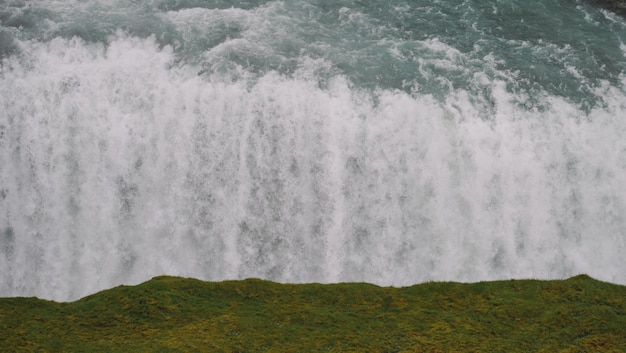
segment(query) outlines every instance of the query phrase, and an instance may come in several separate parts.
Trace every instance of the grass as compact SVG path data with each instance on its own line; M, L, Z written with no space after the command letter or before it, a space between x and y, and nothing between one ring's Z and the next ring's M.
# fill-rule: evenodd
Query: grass
M210 282L174 277L158 277L137 286L121 286L92 295L71 303L60 303L31 298L0 298L0 347L3 352L626 352L626 287L602 282L582 275L563 281L513 280L469 284L451 283L428 283L402 288L381 287L363 283L329 284L282 284L254 279L239 281Z

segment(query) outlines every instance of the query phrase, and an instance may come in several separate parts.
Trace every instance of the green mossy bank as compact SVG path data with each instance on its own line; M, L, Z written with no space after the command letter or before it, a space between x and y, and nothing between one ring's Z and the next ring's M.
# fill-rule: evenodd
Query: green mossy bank
M0 298L0 348L5 352L626 352L626 287L602 282L582 275L563 281L516 280L468 284L454 283L430 283L401 288L382 287L361 283L333 284L281 284L254 279L213 283L174 277L158 277L137 286L122 286L101 292L70 303L60 303L31 298Z

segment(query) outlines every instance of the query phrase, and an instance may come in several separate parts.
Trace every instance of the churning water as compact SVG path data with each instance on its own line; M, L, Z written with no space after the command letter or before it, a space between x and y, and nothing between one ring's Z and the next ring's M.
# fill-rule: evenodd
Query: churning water
M256 277L285 282L365 281L383 285L406 285L433 280L477 281L510 278L561 278L580 273L626 285L626 21L580 0L399 0L395 1L259 0L6 0L0 6L0 295L70 300L121 283L133 284L162 273L216 280Z

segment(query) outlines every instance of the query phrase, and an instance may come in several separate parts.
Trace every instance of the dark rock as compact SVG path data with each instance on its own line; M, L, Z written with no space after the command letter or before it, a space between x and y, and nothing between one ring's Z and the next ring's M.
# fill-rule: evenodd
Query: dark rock
M621 16L626 17L626 0L588 0L592 3L602 7Z

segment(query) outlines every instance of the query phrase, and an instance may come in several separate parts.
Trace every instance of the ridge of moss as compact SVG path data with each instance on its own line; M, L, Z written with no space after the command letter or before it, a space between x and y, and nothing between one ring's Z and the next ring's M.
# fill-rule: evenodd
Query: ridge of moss
M584 274L565 280L512 280L473 283L431 282L402 288L382 287L365 283L311 284L283 284L256 279L218 282L206 282L194 279L160 276L136 286L121 286L100 292L70 303L60 303L33 298L0 298L0 344L5 352L178 352L447 352L452 351L475 352L626 352L626 287L598 281Z

